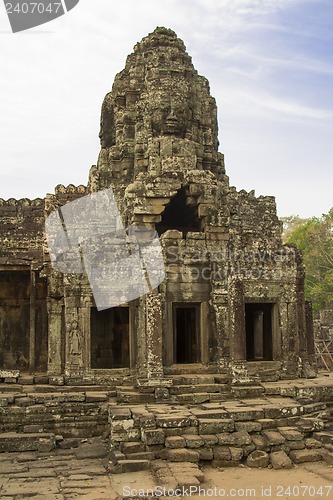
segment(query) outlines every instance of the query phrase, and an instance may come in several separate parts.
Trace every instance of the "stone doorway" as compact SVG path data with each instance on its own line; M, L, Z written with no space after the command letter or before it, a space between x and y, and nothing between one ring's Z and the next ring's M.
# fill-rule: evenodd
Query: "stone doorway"
M269 361L273 360L273 313L272 313L274 304L270 303L247 303L245 306L246 343L247 361Z
M200 363L201 361L200 336L200 305L195 303L188 303L173 304L173 348L174 364L181 364Z
M130 368L130 314L129 307L116 307L99 311L96 308L91 308L91 369L103 369L126 368Z
M38 278L37 273L29 270L16 270L0 271L0 368L25 372L46 372L47 367L48 329L47 322L46 299L47 288L46 281Z

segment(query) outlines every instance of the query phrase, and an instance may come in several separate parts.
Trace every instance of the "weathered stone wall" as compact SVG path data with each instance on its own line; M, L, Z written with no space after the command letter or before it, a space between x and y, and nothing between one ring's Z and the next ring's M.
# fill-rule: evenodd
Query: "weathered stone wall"
M319 313L319 318L313 321L315 342L317 347L317 360L318 364L321 369L329 370L333 370L333 310L326 309L328 310L321 310Z
M44 223L44 208L45 202L41 199L30 200L26 199L18 200L11 199L7 200L0 199L0 217L1 221L0 230L0 266L30 266L33 262L36 265L41 265L43 261L43 245Z

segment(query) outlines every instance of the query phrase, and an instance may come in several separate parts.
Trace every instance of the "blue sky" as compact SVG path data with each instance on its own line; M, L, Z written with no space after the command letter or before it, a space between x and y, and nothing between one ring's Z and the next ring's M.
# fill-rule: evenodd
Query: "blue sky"
M109 0L82 0L73 10L49 24L15 35L11 33L4 6L0 4L0 169L1 175L0 198L43 197L58 184L86 183L90 166L96 163L99 150L99 115L103 97L111 88L115 74L123 68L127 54L131 52L135 43L157 26L171 27L182 38L197 70L208 79L218 106L220 150L224 153L230 183L239 189L256 190L256 195L276 195L279 215L319 216L333 206L333 2L329 0L166 0L159 2L149 0L113 2Z

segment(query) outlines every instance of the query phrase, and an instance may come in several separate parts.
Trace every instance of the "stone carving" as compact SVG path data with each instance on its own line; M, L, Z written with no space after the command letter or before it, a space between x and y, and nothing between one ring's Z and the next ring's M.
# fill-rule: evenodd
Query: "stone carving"
M81 341L78 322L77 320L73 320L70 328L69 335L69 351L71 355L80 355L82 351L81 346Z

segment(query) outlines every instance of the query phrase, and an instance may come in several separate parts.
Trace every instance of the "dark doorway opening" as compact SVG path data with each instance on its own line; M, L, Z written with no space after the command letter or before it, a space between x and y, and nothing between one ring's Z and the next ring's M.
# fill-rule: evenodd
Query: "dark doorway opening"
M201 231L200 222L197 211L197 206L189 203L190 198L187 196L185 188L181 188L166 207L163 213L161 222L156 225L156 231L160 235L170 229L177 229L185 234L190 231Z
M30 271L4 271L0 273L0 367L4 369L14 369L24 371L29 371L30 327Z
M125 368L130 366L130 349L129 326L129 307L115 307L106 310L98 311L96 307L91 309L91 368L98 369Z
M182 304L175 304L173 307L173 319L174 341L174 363L197 363L201 361L200 336L200 319L199 315L200 311L199 304L190 304L186 305Z
M270 303L250 303L245 304L246 336L247 360L250 361L266 361L273 360L272 349L272 309L274 304Z

